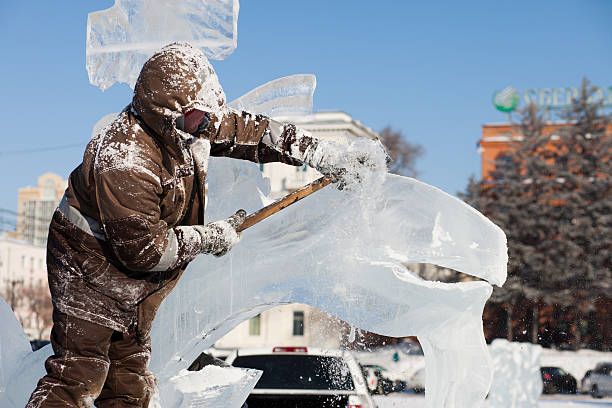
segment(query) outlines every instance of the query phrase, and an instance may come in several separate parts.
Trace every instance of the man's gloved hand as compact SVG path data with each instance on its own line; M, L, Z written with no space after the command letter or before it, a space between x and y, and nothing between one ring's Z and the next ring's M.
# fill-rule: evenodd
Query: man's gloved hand
M359 146L354 146L349 151L348 146L325 140L319 140L314 143L312 148L307 151L304 157L304 162L308 165L314 168L324 175L331 177L338 185L340 189L349 184L361 182L364 176L364 172L370 172L377 168L377 162L380 162L381 157L377 157L377 152L380 156L380 152L372 146L372 141L362 141ZM383 159L383 163L378 163L378 166L386 167Z
M310 133L291 124L284 124L268 118L269 123L261 142L315 169L338 182L339 188L354 182L361 182L366 174L375 169L385 169L390 159L380 141L361 138L353 141L349 145L329 140L318 139Z
M204 225L198 225L193 227L201 235L201 252L212 254L218 257L225 255L231 249L240 241L240 235L236 230L244 221L246 217L246 212L241 209L233 215L226 219L214 222Z

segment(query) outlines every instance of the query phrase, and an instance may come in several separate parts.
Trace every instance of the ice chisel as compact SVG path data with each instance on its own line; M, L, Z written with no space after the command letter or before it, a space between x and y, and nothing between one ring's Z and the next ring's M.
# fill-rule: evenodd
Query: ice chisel
M274 202L247 216L245 220L236 230L240 232L250 227L274 214L296 202L306 197L331 183L333 181L329 176L324 176L293 192Z

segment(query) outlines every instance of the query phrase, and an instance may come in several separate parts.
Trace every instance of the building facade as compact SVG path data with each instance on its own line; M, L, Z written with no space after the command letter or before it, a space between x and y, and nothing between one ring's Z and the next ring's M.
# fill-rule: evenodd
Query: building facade
M51 326L51 300L48 286L46 266L46 248L37 246L22 240L0 236L0 294L13 310L24 329L30 339L48 339Z
M20 240L23 240L33 245L44 247L46 244L49 225L54 211L62 197L67 186L67 181L63 179L58 175L51 173L45 173L38 178L38 186L20 188L18 192L18 211L16 231L7 235Z
M217 349L247 348L251 347L298 346L313 346L325 348L336 348L340 344L339 335L342 331L343 327L340 321L317 309L304 304L289 304L275 307L241 323L229 333L214 344Z
M249 347L301 346L337 348L349 333L345 323L317 309L303 304L291 304L274 307L239 325L216 343L215 349L229 349ZM303 117L282 117L276 119L294 123L299 127L312 133L315 138L337 141L345 145L358 138L378 139L378 134L343 112L331 111L329 112L317 112L312 115ZM309 167L296 167L278 163L267 163L260 166L263 176L270 180L272 198L281 197L321 177L320 173Z

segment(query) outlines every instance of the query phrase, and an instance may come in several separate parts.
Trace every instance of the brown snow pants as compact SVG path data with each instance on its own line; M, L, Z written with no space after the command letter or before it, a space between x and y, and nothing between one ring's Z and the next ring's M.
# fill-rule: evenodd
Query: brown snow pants
M147 407L154 389L154 376L146 370L151 351L149 338L141 342L135 333L125 334L54 310L53 315L54 325L51 334L51 341L54 353L45 363L47 375L41 379L31 396L26 408L67 407L90 408L94 402L97 407L113 408L124 407Z

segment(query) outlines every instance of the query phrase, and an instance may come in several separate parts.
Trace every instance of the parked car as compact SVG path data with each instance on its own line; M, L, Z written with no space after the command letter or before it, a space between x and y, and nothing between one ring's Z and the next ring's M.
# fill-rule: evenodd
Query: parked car
M402 392L406 387L405 382L400 380L394 380L388 377L387 373L387 369L379 365L365 364L367 365L361 365L364 376L365 376L368 388L372 394L381 394L385 395L394 392Z
M45 346L51 342L48 340L42 340L38 339L40 340L31 340L30 343L32 350L33 351L35 351Z
M575 394L577 390L577 382L575 378L560 367L540 367L543 385L543 394L553 394L558 393Z
M411 389L416 393L421 393L425 391L425 367L419 369L411 376L410 380L406 383L406 388Z
M272 349L238 349L227 357L226 362L237 367L252 368L262 370L263 374L246 401L249 408L279 408L283 407L318 408L377 408L368 390L364 376L358 363L350 352L341 350L330 350L302 347L276 347Z
M582 390L585 392L590 392L591 396L595 398L602 398L605 396L612 395L612 362L598 363L595 368L588 371L582 381Z
M584 375L580 383L579 391L583 394L589 393L591 389L590 374L591 376L592 370L587 370Z

